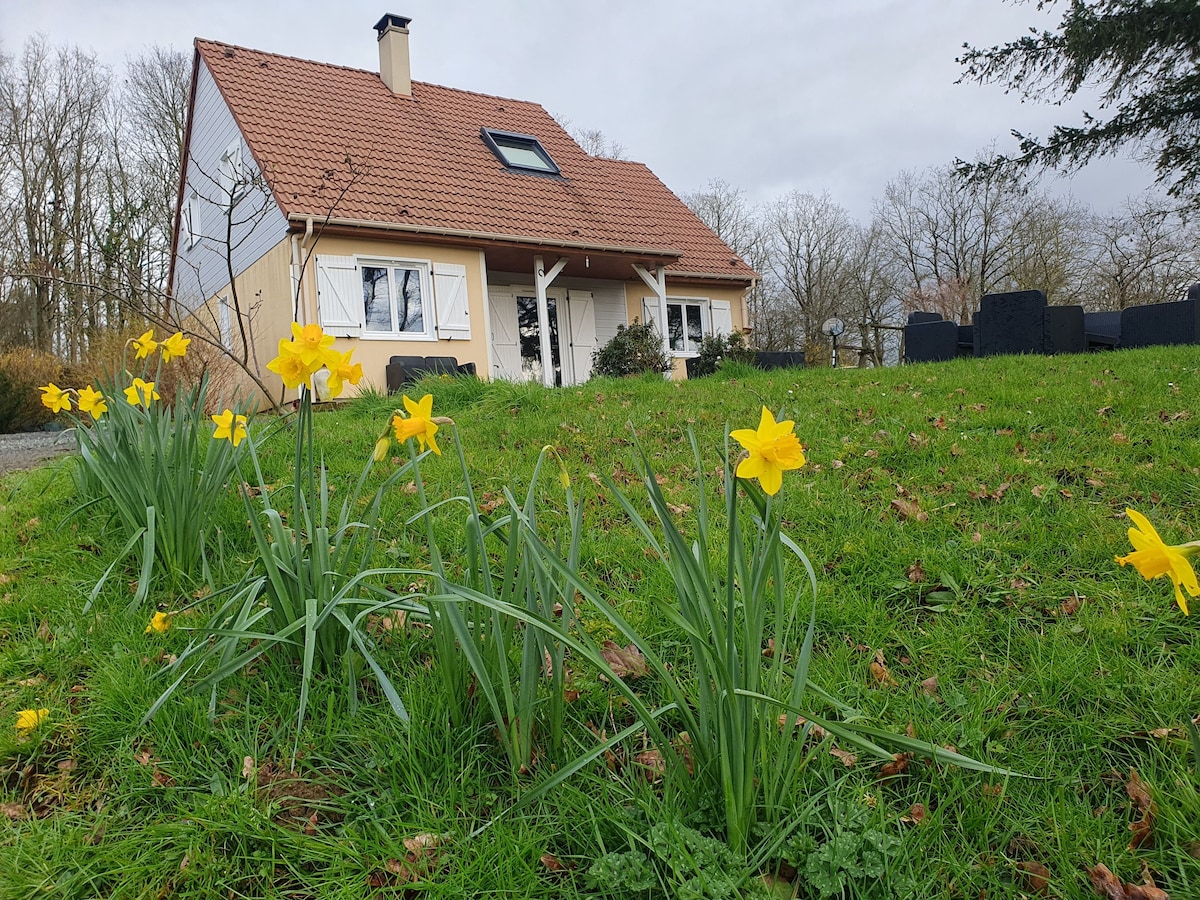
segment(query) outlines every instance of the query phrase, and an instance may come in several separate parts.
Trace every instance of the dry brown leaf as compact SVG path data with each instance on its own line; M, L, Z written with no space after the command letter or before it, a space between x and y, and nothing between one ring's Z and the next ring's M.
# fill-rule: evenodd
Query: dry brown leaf
M938 677L935 675L921 681L921 686L922 690L928 697L938 698Z
M601 650L601 655L608 664L616 676L623 678L636 678L648 675L649 671L642 653L632 643L623 649L612 640L606 640Z
M1059 615L1063 617L1068 617L1074 615L1078 610L1082 603L1082 598L1077 595L1073 595L1072 597L1068 598L1061 603L1058 610Z
M906 498L898 497L891 501L891 508L895 510L905 520L913 519L920 522L926 522L929 518L928 514L915 502Z
M572 867L562 862L553 854L546 852L541 855L539 860L544 867L551 873L560 873L569 871Z
M901 824L916 825L920 825L926 815L926 809L924 804L916 803L911 806L908 814L900 818Z
M1111 439L1112 442L1119 445L1128 445L1130 442L1129 438L1123 433L1118 432L1112 434Z
M1108 900L1128 900L1124 887L1116 876L1103 864L1098 864L1086 869L1092 884L1094 892L1099 896Z
M858 757L855 753L835 747L831 747L829 753L841 762L845 767L850 768L854 767L858 761Z
M654 748L636 754L633 758L634 763L642 767L645 778L651 782L659 781L666 773L666 763L661 753Z
M1048 894L1050 875L1048 868L1043 864L1032 861L1023 861L1018 863L1016 867L1021 874L1023 883L1033 892L1043 896Z
M1170 900L1169 895L1164 891L1153 885L1136 885L1128 883L1124 885L1126 893L1126 900Z
M927 580L927 575L919 559L909 566L906 573L908 580L912 583L925 583Z
M882 687L896 687L897 684L884 664L877 661L872 661L869 668L871 673L873 686Z
M176 780L168 774L155 767L152 773L152 780L157 786L164 787L174 787L176 784Z
M1031 489L1031 494L1036 498L1041 498L1044 494L1047 489L1047 485L1042 484L1036 486Z
M905 753L894 754L892 761L882 766L878 777L883 778L892 777L903 773L907 771L911 758L911 754Z
M251 756L245 756L243 762L242 775L246 778L253 778L256 774L257 767L255 759Z
M24 818L26 814L26 808L20 804L8 802L9 803L0 803L0 813L10 820L15 821Z
M440 843L440 839L438 835L431 833L422 833L411 837L403 839L402 843L410 854L421 854L437 847Z

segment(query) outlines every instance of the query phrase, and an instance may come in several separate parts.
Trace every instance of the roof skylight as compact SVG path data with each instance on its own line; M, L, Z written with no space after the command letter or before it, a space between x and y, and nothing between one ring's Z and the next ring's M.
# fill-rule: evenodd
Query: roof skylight
M540 142L533 136L485 128L481 128L481 135L484 141L505 166L514 170L556 175L560 175L560 170Z

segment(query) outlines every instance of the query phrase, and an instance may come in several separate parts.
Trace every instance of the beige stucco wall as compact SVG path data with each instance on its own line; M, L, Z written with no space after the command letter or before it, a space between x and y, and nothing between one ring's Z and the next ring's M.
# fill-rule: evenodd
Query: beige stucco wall
M306 270L304 295L307 321L317 323L315 257L319 255L414 259L462 266L466 269L468 308L471 336L469 340L404 340L361 338L338 338L333 346L341 352L355 349L353 360L363 364L364 379L360 387L368 383L381 391L386 390L386 366L392 355L453 356L461 363L474 362L480 377L487 378L491 370L488 358L488 327L480 252L476 250L394 241L366 240L337 237L324 237L319 240Z
M253 342L253 353L249 364L254 367L256 358L263 382L273 390L279 387L278 378L264 367L276 355L280 337L289 337L292 312L290 262L290 242L283 239L236 278L237 304ZM185 330L217 341L220 337L219 299L233 296L228 283L201 307L185 324ZM250 379L234 369L225 380L244 397L258 396L258 390ZM240 348L240 337L237 323L231 320L231 340L234 348Z
M357 389L348 385L344 396L352 396L368 384L382 391L386 389L386 365L392 355L455 356L460 363L475 362L480 377L486 378L490 372L482 270L480 251L400 242L359 240L337 237L320 238L306 265L301 291L300 323L319 322L315 265L317 255L415 259L464 266L466 272L471 338L467 340L410 340L337 338L333 347L341 352L354 349L353 361L362 363L364 376ZM279 386L278 377L264 368L277 354L279 339L291 337L290 325L293 319L292 247L290 238L282 240L236 279L240 308L248 310L262 380L272 389ZM219 297L230 295L227 284L198 311L193 327L206 333L215 333ZM250 380L242 379L245 390L255 393ZM294 399L296 392L288 392L284 399Z
M729 287L721 285L706 286L674 284L668 275L666 285L668 299L711 300L721 300L729 302L733 330L738 331L744 328L747 322L745 303L746 289L739 287ZM639 280L626 282L627 321L632 322L636 317L640 322L643 317L643 299L653 294L645 283ZM676 354L673 358L672 378L676 380L686 380L685 357Z

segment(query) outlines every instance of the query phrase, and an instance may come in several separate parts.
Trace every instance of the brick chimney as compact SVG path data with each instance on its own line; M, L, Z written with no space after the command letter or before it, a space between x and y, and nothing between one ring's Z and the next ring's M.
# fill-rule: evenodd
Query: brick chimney
M392 14L386 14L373 26L377 32L380 62L380 76L385 85L396 95L412 96L411 83L408 25L412 19Z

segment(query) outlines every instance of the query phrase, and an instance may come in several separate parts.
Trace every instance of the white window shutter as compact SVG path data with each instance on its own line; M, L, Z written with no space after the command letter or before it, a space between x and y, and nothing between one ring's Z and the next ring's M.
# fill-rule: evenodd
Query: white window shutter
M466 276L467 270L465 266L435 262L432 268L436 309L437 337L443 340L469 340L471 336Z
M732 325L731 306L728 301L710 300L712 324L712 333L717 336L725 336L731 334L733 329Z
M659 301L657 297L644 297L642 302L643 308L643 324L651 324L659 334L662 335L662 328L658 320L659 308Z
M597 337L593 296L591 292L571 290L568 294L568 312L570 332L570 347L572 359L574 383L583 383L591 376L592 355L596 347Z
M361 328L363 309L363 288L355 258L336 256L316 256L316 263L319 321L326 333L337 336L358 336Z

